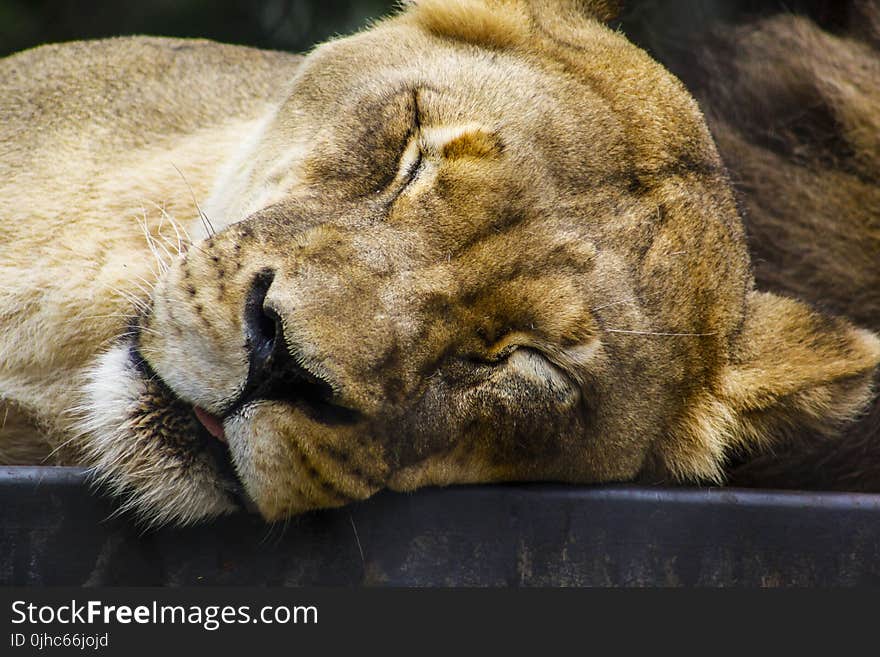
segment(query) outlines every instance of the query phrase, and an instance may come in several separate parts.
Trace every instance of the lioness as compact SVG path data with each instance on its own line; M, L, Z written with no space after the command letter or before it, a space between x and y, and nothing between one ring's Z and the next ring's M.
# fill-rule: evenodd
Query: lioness
M425 485L516 480L722 482L730 459L782 449L803 433L831 441L871 403L880 339L868 330L792 299L756 289L743 227L728 175L697 102L673 75L602 22L613 15L612 3L595 0L420 0L366 31L322 45L306 57L193 40L126 38L45 46L0 61L0 394L4 402L0 457L6 463L86 462L99 480L148 523L195 522L252 503L267 520L362 499L383 488L406 491Z

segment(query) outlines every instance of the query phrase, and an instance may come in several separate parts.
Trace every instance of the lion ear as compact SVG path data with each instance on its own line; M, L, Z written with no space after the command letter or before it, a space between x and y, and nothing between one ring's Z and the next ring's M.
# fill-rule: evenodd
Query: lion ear
M612 20L616 14L618 3L614 0L412 0L403 4L405 11L401 20L411 21L437 36L451 38L483 47L497 49L534 48L536 43L535 29L564 41L569 40L576 42L583 37L580 32L586 23Z
M621 10L622 0L574 0L574 4L580 7L582 11L602 22L609 22L615 19L619 16Z
M622 0L519 0L532 9L532 14L541 14L548 16L563 14L570 12L605 22L611 21L618 17L621 10Z
M832 436L847 422L857 417L873 397L872 380L880 360L880 339L869 331L857 328L846 321L815 312L803 303L768 293L752 292L748 295L745 319L732 357L721 373L713 390L693 404L671 439L664 461L668 469L682 479L720 479L725 458L734 452L755 452L770 448L776 442L804 431Z
M557 14L563 11L572 11L595 19L603 22L608 22L618 17L621 9L622 0L401 0L400 5L405 8L409 6L418 6L439 14L460 15L468 11L473 12L477 5L491 11L503 10L507 6L518 5L528 7L534 13L546 13Z

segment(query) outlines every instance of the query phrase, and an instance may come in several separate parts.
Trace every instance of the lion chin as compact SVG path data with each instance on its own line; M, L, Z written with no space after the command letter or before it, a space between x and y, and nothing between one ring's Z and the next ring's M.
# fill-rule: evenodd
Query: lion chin
M119 512L133 511L140 520L148 525L187 524L231 512L244 506L245 495L234 471L228 446L209 434L195 416L193 407L177 398L161 380L148 370L133 345L122 343L104 353L90 373L84 391L84 402L77 412L85 459L91 465L94 485L121 500Z

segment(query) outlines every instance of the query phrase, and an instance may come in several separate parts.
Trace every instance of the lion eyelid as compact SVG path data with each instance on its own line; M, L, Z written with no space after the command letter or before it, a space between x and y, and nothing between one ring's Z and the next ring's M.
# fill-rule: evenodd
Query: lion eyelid
M416 148L416 152L415 159L406 165L404 173L404 177L409 182L413 181L422 167L424 162L424 152L418 139L415 140Z

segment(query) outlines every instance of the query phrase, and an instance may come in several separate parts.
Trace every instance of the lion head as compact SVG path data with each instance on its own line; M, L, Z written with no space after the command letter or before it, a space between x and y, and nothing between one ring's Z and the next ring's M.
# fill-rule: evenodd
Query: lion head
M151 520L186 522L229 511L243 494L269 519L363 499L383 488L408 491L424 485L535 480L571 482L721 480L725 459L735 451L760 449L802 427L829 432L864 408L880 350L877 337L791 300L755 291L742 226L722 162L695 101L673 75L600 21L612 15L608 3L540 0L423 0L363 32L322 45L306 57L285 97L224 170L205 209L215 229L177 258L155 287L149 307L132 320L133 336L106 353L92 375L82 427L99 476Z

